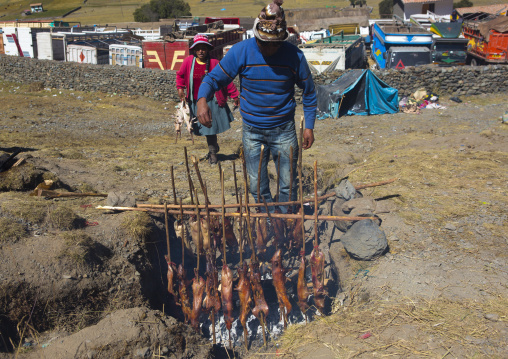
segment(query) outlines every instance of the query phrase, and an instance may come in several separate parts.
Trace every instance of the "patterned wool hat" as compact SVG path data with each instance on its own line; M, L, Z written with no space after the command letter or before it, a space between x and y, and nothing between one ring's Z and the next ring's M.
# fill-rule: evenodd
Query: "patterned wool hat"
M200 44L204 44L208 45L213 49L214 47L209 41L206 35L197 34L193 39L193 43L190 49L194 48L196 45Z
M284 11L281 5L283 4L283 0L273 0L273 3L269 4L262 9L259 15L255 20L253 28L253 32L256 38L263 41L284 41L289 35L287 28Z

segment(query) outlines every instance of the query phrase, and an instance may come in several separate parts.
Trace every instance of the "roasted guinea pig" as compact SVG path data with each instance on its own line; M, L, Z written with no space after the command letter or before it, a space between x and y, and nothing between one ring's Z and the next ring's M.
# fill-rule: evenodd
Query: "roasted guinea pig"
M220 298L218 292L218 274L213 258L211 254L207 254L207 261L206 268L207 266L206 277L205 298L203 303L204 307L207 312L212 312L210 311L218 312L221 307L221 303Z
M268 240L267 235L268 237L268 222L266 218L256 218L255 225L256 225L255 230L256 228L256 246L259 253L265 253L266 251L266 244Z
M174 296L175 295L174 288L174 278L175 270L173 262L172 264L171 262L167 255L164 256L168 265L168 270L167 274L168 286L167 288L169 293L173 295Z
M279 248L275 253L271 260L272 264L272 268L273 284L275 288L281 312L281 316L285 307L287 314L292 310L292 306L289 301L285 285L286 281L286 275L285 277L286 270L283 268L282 263L281 251Z
M274 242L277 248L283 243L284 243L286 239L285 230L286 225L284 219L280 218L274 218L273 217L272 222L274 233ZM277 206L274 211L274 213L278 214L282 213L281 209Z
M319 311L324 315L324 302L326 294L324 287L324 256L318 247L314 247L313 251L311 252L310 263L312 275L313 288L314 296L314 302Z
M298 277L297 290L298 300L298 304L304 316L309 308L307 301L309 294L308 288L305 276L306 268L306 264L305 253L301 252L301 257L299 270Z
M227 329L231 330L234 319L232 313L233 315L233 275L231 270L225 263L222 268L221 282L221 286L222 294L221 292L222 301L222 305Z
M260 320L260 314L263 313L265 318L268 315L269 309L264 296L264 292L261 283L261 275L259 269L259 264L257 261L251 260L250 267L250 279L253 297L254 299L254 307L251 312Z
M239 296L241 309L240 316L240 322L245 329L248 315L250 311L250 305L252 301L251 295L251 291L250 276L248 271L248 267L245 261L242 266L238 270L239 280L236 288L234 289L238 291Z
M203 278L199 275L197 270L195 270L195 277L192 284L193 300L193 305L190 320L192 327L197 331L199 331L199 317L202 310L203 296L205 289L205 282Z
M192 309L191 306L190 299L188 291L188 282L186 276L186 272L181 263L178 268L177 275L179 288L180 304L181 305L183 314L184 314L185 322L188 322L191 316Z

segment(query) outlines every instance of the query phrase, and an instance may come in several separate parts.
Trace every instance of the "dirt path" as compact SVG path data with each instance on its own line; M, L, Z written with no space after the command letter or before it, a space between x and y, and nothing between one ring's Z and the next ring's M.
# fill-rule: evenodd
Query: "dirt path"
M378 199L387 209L380 215L390 248L389 253L371 263L351 260L339 241L342 232L335 230L328 244L330 256L336 260L343 291L335 302L333 314L304 325L293 325L267 348L239 354L259 358L264 351L270 359L276 351L288 358L371 357L392 356L398 358L443 357L485 357L502 358L508 356L508 268L506 264L508 240L508 126L498 119L508 108L505 95L463 98L464 103L456 104L443 95L441 102L447 109L423 110L421 114L404 114L350 117L317 121L315 145L303 154L305 170L318 160L320 191L330 188L345 174L354 185L399 177L395 183L362 191L363 195ZM10 191L26 179L14 176L0 194L1 218L9 229L16 221L24 234L0 238L0 278L2 289L9 289L0 300L0 325L24 323L30 311L44 315L32 298L42 298L54 304L52 317L31 330L24 350L38 355L41 344L94 323L119 309L148 307L161 311L164 298L160 293L161 273L149 266L155 259L151 257L150 242L164 238L160 215L154 229L144 242L130 239L124 221L131 221L128 213L108 214L91 209L89 205L104 204L104 199L34 201L24 194ZM147 99L53 90L31 91L29 87L0 83L1 115L0 150L10 153L14 147L23 148L28 164L56 175L59 185L73 191L125 192L141 200L159 203L164 199L173 200L169 167L174 166L177 197L189 197L182 146L187 146L190 155L203 159L207 151L205 141L198 137L193 144L186 134L175 144L171 115L175 104L158 103ZM234 200L232 160L236 159L241 140L241 122L235 121L232 129L219 137L222 167L225 171L226 202ZM49 221L45 213L63 205L91 225L79 227L94 243L68 237L68 231ZM218 203L220 192L218 166L211 167L204 161L199 164L213 200ZM90 253L100 253L91 264L81 264L69 259L68 248L95 248ZM84 315L95 305L87 300L94 293L102 293L98 298L105 313L94 316ZM41 207L41 220L27 219L20 209L26 200L30 208ZM130 353L151 346L157 339L153 336L123 350ZM99 357L119 353L122 346L111 345L110 351L87 351ZM76 304L58 312L62 298L77 300ZM188 352L180 348L180 355L204 357L211 352ZM20 309L15 318L8 303L16 298ZM56 290L62 295L59 303L48 293ZM80 326L68 316L83 314ZM163 320L165 326L176 325ZM26 293L40 293L33 297Z

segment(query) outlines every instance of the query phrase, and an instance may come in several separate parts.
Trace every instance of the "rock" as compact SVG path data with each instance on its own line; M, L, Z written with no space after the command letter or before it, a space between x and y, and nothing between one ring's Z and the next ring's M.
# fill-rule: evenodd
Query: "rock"
M148 357L150 353L150 349L149 347L145 347L143 348L138 349L135 351L135 355L138 357Z
M345 249L352 258L360 260L371 260L381 255L388 247L386 236L383 230L372 220L367 219L359 221L352 225L350 229L341 237L341 241L343 244Z
M498 314L490 313L484 315L485 319L489 319L488 320L496 322L499 321L500 317Z
M455 231L457 229L455 225L451 223L446 223L448 224L445 224L444 228L451 231Z
M107 201L107 205L109 206L128 207L134 207L136 204L135 198L124 193L118 192L113 191L108 193Z
M348 214L351 216L369 216L374 214L376 210L376 203L373 198L366 197L364 198L360 198L352 199L344 203L341 208L343 212Z
M343 179L335 189L336 197L343 200L348 201L354 198L356 194L356 191L353 185L346 179Z

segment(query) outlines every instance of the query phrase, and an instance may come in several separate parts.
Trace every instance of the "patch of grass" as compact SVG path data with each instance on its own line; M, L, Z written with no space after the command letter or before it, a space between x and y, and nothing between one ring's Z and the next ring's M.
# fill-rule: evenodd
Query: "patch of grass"
M0 236L0 243L4 243L10 241L16 241L26 236L27 232L26 228L21 224L12 219L8 218L0 218L0 229L1 227Z
M69 159L84 159L85 157L81 151L74 149L67 149L69 150L64 150L60 152L60 157L66 158Z
M4 211L21 220L26 222L40 224L45 220L49 207L47 201L39 197L31 197L24 193L9 192L0 194L0 208Z
M78 265L82 265L90 261L95 242L83 231L79 230L75 231L66 232L62 233L63 241L63 246L60 252L57 256L59 258L68 258L73 262Z
M42 171L36 168L30 163L24 163L23 165L16 167L10 168L8 171L0 173L0 191L18 191L22 190L33 189L41 181L42 177Z
M77 228L79 224L79 216L70 208L66 206L58 206L48 211L47 220L48 224L54 229L65 230L71 230Z
M150 216L145 212L128 212L121 222L121 227L126 233L126 234L135 239L144 240L148 237L152 230L152 222Z
M94 187L90 184L85 182L83 183L82 183L76 187L76 190L82 193L96 193L96 191Z

